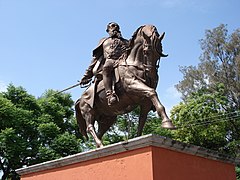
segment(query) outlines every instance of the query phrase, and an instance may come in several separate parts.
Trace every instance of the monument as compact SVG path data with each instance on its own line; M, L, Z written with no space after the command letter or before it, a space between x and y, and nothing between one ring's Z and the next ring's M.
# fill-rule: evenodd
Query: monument
M19 169L15 171L21 175L21 180L51 180L55 179L62 180L68 179L75 180L95 180L99 179L110 180L131 180L135 179L142 180L157 180L161 179L178 180L232 180L236 179L235 165L240 165L240 160L201 147L183 143L168 138L155 135L150 135L141 136L143 128L146 120L147 115L150 110L156 110L162 119L162 128L176 129L167 115L164 107L159 100L155 90L158 82L158 65L161 57L167 57L162 51L162 41L164 33L160 36L155 26L151 25L145 25L138 28L130 40L124 39L121 35L119 24L111 22L107 26L107 31L110 37L102 39L97 47L93 52L93 59L90 65L80 83L81 86L88 86L81 97L75 104L76 116L80 131L85 137L88 137L87 132L91 134L99 148L85 152ZM112 125L115 122L117 115L123 114L132 111L136 106L140 106L140 113L138 129L137 138L103 147L101 139L104 134ZM94 124L96 120L98 123L98 132L95 131ZM92 80L94 76L93 84L88 85Z
M167 115L164 107L161 103L155 90L158 82L158 66L161 57L166 57L167 55L163 54L162 41L164 37L164 33L160 36L156 27L152 25L145 25L138 28L129 41L123 38L121 34L120 27L117 23L112 22L107 25L108 38L103 38L100 42L96 49L93 50L93 60L86 72L79 85L85 85L90 82L92 77L95 77L93 84L87 88L79 100L76 102L75 107L77 120L81 134L88 138L87 133L90 133L96 142L97 147L102 147L103 145L101 139L104 134L113 124L116 120L117 116L131 111L138 106L140 106L140 115L137 136L141 135L149 110L156 110L159 115L162 119L162 128L174 129L175 127ZM95 120L98 124L98 132L95 131L94 124Z
M146 135L126 141L81 153L31 166L19 169L16 172L21 175L21 180L73 180L136 180L158 180L162 179L167 180L236 180L235 165L240 165L240 160L200 147L172 140L172 139L154 135Z

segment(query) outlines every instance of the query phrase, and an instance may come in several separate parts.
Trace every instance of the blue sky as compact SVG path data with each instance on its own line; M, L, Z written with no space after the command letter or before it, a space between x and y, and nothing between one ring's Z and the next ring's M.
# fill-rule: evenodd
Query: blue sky
M96 46L101 38L107 36L105 30L108 23L115 20L121 27L122 34L125 38L129 39L137 28L144 24L151 24L155 25L160 33L167 32L163 41L164 52L170 56L161 60L159 72L160 80L157 90L160 99L169 112L172 107L180 102L180 97L174 87L182 78L182 74L179 71L179 66L197 65L201 52L199 40L204 37L205 30L214 28L218 26L222 23L227 24L230 33L234 30L240 27L240 14L239 10L240 4L240 0L146 0L130 0L112 1L108 0L104 1L90 0L85 1L75 0L0 0L0 91L4 91L9 83L13 83L16 86L22 86L31 94L38 97L48 89L61 90L76 83L83 75L91 60L92 51ZM84 90L80 88L75 88L67 92L71 93L73 99L77 100Z

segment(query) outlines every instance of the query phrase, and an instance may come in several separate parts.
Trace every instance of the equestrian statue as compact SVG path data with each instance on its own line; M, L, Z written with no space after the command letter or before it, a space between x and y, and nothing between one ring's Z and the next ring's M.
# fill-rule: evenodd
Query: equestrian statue
M96 49L93 50L93 58L91 63L80 82L81 87L90 84L88 87L83 93L81 97L76 101L75 106L77 122L79 127L80 133L88 139L88 133L91 134L96 143L96 147L104 147L101 140L105 132L116 122L117 116L130 112L140 105L140 112L137 136L141 136L149 111L156 110L159 115L162 119L162 128L175 129L175 127L167 115L164 107L161 103L155 90L158 83L158 70L159 62L161 57L166 57L167 55L163 54L162 45L162 40L164 37L164 33L160 36L156 27L152 25L144 25L138 28L134 33L131 39L127 40L122 37L119 25L114 22L112 22L107 25L107 30L109 37L101 39ZM98 124L98 131L96 132L94 125L96 121ZM95 79L92 81L92 76Z

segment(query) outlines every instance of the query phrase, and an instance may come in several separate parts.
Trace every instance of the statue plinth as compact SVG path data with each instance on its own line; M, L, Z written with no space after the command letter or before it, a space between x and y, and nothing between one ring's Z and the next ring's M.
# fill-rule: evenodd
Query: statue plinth
M187 144L172 140L172 139L154 135L146 135L123 142L118 143L101 148L50 161L23 168L17 170L17 173L21 175L21 180L50 180L54 179L63 180L96 180L100 179L109 180L155 180L159 179L180 180L211 180L215 179L220 180L236 180L235 165L240 163L240 159L235 159L201 147Z

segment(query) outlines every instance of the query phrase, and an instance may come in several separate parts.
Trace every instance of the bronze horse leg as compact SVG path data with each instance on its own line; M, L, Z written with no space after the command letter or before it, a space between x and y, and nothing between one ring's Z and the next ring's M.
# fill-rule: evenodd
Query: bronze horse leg
M144 103L140 105L140 111L139 122L138 127L137 136L141 136L142 134L143 128L145 124L147 117L148 114L151 109L152 103L151 101L147 100L148 101L144 101Z
M95 130L94 126L95 118L94 113L94 109L90 108L92 107L90 106L86 103L87 102L81 101L79 104L81 111L81 113L84 120L85 118L86 126L86 132L90 133L91 134L93 138L96 143L96 146L99 147L103 147L103 145L101 141L98 137Z
M172 124L172 122L169 118L166 113L165 108L161 103L159 99L155 90L155 89L149 87L139 80L135 80L137 79L130 81L130 83L128 83L127 90L128 92L138 96L143 97L150 99L153 104L155 107L159 116L161 116L162 120L162 127L165 128L169 129L173 129L177 128Z
M117 116L110 116L102 115L98 118L97 122L98 120L98 130L97 135L100 140L102 139L102 137L109 128L116 122Z

